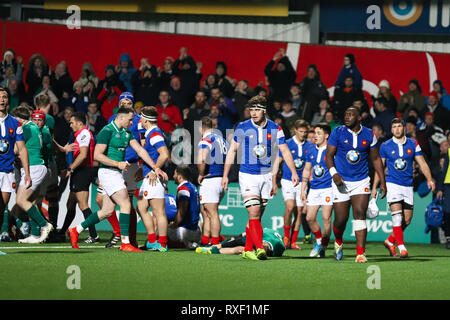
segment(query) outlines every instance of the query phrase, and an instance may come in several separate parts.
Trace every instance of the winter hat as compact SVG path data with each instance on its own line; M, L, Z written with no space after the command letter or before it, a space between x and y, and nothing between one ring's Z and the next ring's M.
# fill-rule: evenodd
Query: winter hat
M351 53L349 53L344 56L350 59L350 63L353 65L355 62L355 56Z
M105 74L110 68L113 72L115 72L115 68L114 65L110 64L108 65L107 66L105 70Z
M131 60L130 55L128 53L125 53L121 54L119 62L125 61L130 62Z
M388 81L386 80L382 80L381 82L380 80L379 87L387 87L385 88L390 89L390 85Z
M11 50L7 50L7 52L6 50L3 57L4 61L7 55L12 55L12 56L14 60L14 54Z
M428 96L430 96L428 97L432 96L436 98L438 98L437 92L435 91L431 91L433 92L430 92Z

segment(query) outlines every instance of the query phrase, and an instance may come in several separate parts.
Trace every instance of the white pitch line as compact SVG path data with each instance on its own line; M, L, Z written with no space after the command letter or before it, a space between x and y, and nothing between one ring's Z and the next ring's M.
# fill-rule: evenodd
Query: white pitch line
M63 249L67 248L68 249L72 249L72 247L70 246L38 246L34 247L25 246L21 247L0 247L1 250L12 249ZM103 246L80 246L80 250L82 248L106 248Z

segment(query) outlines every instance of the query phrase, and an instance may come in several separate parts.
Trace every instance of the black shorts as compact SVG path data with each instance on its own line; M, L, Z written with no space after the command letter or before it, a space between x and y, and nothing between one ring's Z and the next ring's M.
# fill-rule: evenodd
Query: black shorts
M223 249L224 248L231 248L239 246L245 246L245 241L246 239L241 235L237 235L239 236L235 236L234 239L228 238L230 239L227 239L221 243Z
M90 188L91 183L95 183L96 178L97 174L97 167L80 167L75 169L71 176L70 181L70 191L73 192L89 191L89 186Z

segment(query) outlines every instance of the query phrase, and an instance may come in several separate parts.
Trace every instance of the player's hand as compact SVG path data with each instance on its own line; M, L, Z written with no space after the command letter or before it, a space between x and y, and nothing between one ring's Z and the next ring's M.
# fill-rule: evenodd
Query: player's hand
M157 182L157 176L155 172L152 171L150 172L146 175L147 176L145 177L149 179L149 183L151 186L155 186Z
M142 180L143 180L143 170L144 169L140 168L136 171L135 176L135 181L138 182Z
M292 180L293 186L294 187L298 186L300 180L297 173L295 171L292 175L291 182Z
M380 194L380 199L382 199L386 196L387 186L386 188L386 183L382 183L381 185L380 183L379 191L380 189L379 196Z
M273 182L273 186L270 194L272 196L276 195L278 191L278 186L276 182L277 181Z
M305 205L307 200L307 196L306 193L303 192L301 195L301 199L304 205Z
M168 181L168 176L164 171L159 168L158 168L154 170L156 171L155 172L158 177L163 181Z
M71 171L70 170L66 170L65 177L67 180L71 175Z
M372 196L370 197L375 199L377 195L377 190L375 187L372 191L371 195Z
M120 170L127 171L127 170L130 165L127 161L120 161L122 162L118 162L118 167Z
M436 195L436 198L440 200L442 200L443 196L443 192L442 191L438 191Z
M70 144L66 144L64 147L64 150L67 154L67 152L71 152L75 151L76 147L76 144L74 143Z
M223 176L222 181L222 187L225 192L228 188L228 185L229 181L228 177Z
M25 185L27 189L31 187L32 186L32 182L31 177L29 174L26 174L24 178Z
M435 184L433 180L429 180L428 182L427 180L427 185L429 189L431 189L432 192L434 192L435 188Z
M342 178L340 174L336 173L337 174L334 174L332 178L334 182L337 185L335 186L339 186L343 185L344 180Z

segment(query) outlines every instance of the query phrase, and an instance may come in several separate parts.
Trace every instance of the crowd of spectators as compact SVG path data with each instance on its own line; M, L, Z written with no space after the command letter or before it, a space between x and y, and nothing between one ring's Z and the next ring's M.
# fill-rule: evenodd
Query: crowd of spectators
M380 81L378 94L367 99L362 90L364 76L357 67L355 55L349 53L344 57L341 71L336 76L334 93L332 97L321 79L320 73L316 65L312 64L307 67L306 76L297 83L297 74L283 48L278 51L263 69L265 78L252 89L246 79L232 79L225 61L217 61L214 72L204 76L202 72L203 64L190 56L186 48L181 48L177 59L167 56L161 67L145 58L141 58L139 67L135 66L128 53L121 54L116 64L108 64L104 71L94 70L89 62L84 63L81 70L70 73L65 61L58 62L53 71L43 55L35 54L29 59L25 74L25 61L11 49L5 50L0 67L0 86L7 88L10 95L10 111L20 105L27 104L33 106L37 96L45 94L51 98L51 112L55 117L55 140L62 145L68 142L71 134L69 120L72 112L81 111L87 114L90 128L96 135L117 110L119 95L125 91L133 92L135 99L135 108L138 113L144 106L155 105L159 112L158 125L165 132L169 147L179 142L183 135L176 135L176 139L172 139L173 132L178 128L184 128L194 137L196 133L194 123L205 116L211 117L216 128L226 136L227 129L233 129L239 122L250 118L247 100L256 95L266 96L268 100L268 117L282 127L287 137L292 136L291 128L297 119L304 119L312 125L325 121L333 128L343 123L344 110L351 105L360 108L364 126L371 127L380 142L391 137L390 129L392 118L397 117L404 119L407 136L416 139L420 145L433 172L434 179L438 176L443 155L447 152L450 134L450 98L440 80L433 81L433 91L424 93L417 79L411 79L408 85L410 89L397 100L391 91L389 79ZM237 175L229 180L237 181Z

